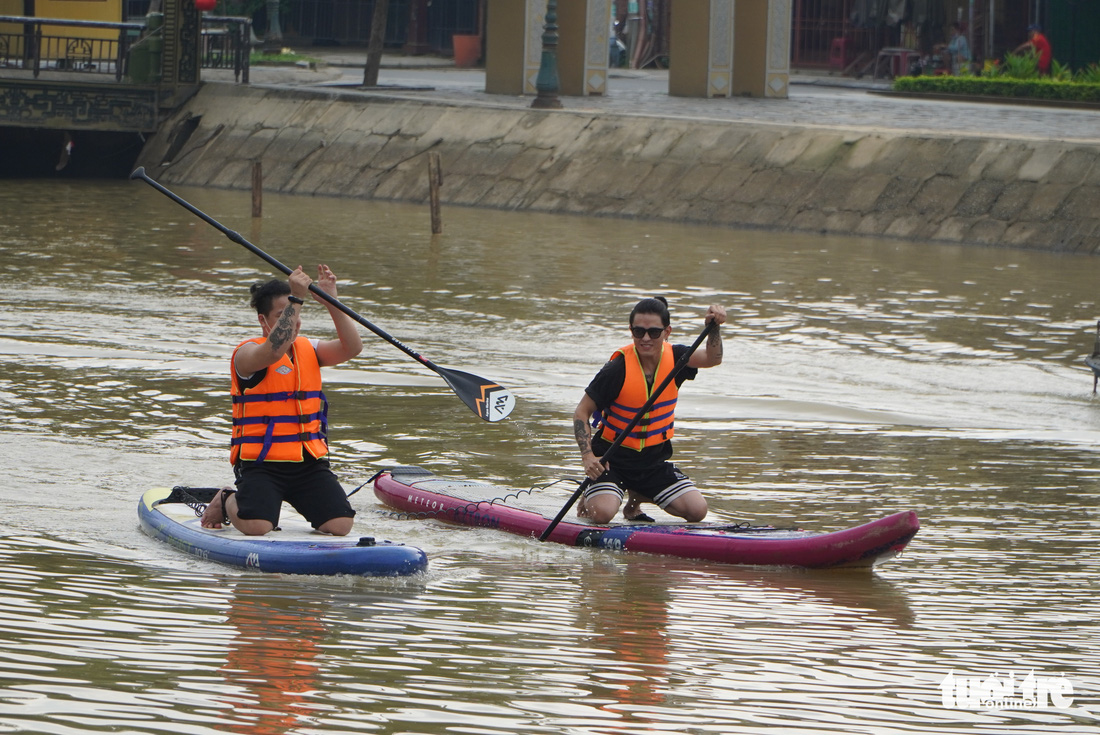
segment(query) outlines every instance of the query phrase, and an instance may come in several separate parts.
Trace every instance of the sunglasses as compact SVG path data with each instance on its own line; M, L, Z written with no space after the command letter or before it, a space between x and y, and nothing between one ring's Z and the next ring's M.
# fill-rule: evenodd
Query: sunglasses
M651 340L656 340L661 337L665 330L662 326L661 328L655 327L648 328L637 326L632 326L630 330L634 338L641 339L648 334Z

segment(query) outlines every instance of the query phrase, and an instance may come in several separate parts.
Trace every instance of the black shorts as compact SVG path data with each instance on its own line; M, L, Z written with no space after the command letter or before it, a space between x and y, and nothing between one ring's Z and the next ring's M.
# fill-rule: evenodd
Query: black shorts
M327 458L315 459L308 455L304 462L263 462L241 461L235 464L237 513L241 519L262 519L278 525L282 502L287 502L315 528L335 518L354 517L355 513L348 500L346 493L331 469Z
M644 470L632 470L616 469L612 460L611 466L595 481L589 486L585 493L585 498L603 494L617 494L621 502L626 491L631 491L656 504L663 509L682 495L696 489L694 483L671 462L664 462L652 468Z

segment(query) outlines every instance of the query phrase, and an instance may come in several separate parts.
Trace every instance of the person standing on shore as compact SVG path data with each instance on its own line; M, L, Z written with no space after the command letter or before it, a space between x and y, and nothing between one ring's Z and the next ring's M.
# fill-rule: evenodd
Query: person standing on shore
M1042 32L1041 27L1037 24L1028 25L1028 40L1016 48L1012 53L1022 53L1030 48L1037 55L1039 75L1050 76L1052 60L1052 48L1049 41Z
M704 519L708 511L707 501L691 480L671 462L674 413L680 385L696 376L699 368L714 367L722 362L723 347L719 329L711 331L704 351L696 351L654 403L649 413L632 431L605 465L601 458L650 397L655 387L662 383L689 346L668 344L671 331L668 303L662 296L640 300L630 313L629 324L633 342L617 350L590 383L574 412L574 431L587 477L592 481L578 505L578 514L600 524L609 523L618 511L626 493L630 493L622 514L628 520L653 522L639 507L644 502L652 502L671 514L695 523ZM705 322L725 323L726 313L722 306L711 305L705 316ZM593 436L589 423L598 412L597 435Z
M971 53L968 41L960 22L955 22L952 26L952 35L946 47L950 60L951 73L957 77L970 72Z
M231 359L231 392L233 403L231 454L237 487L221 489L203 512L201 526L216 529L229 522L244 535L263 535L277 528L282 501L289 502L317 531L342 536L350 533L355 513L329 463L327 439L327 403L322 389L321 367L341 364L362 352L362 341L354 321L333 305L314 297L327 307L338 335L336 340L311 340L300 336L301 312L313 281L299 265L286 282L277 279L251 286L251 305L255 308L263 336L244 341L236 348ZM334 298L337 294L336 279L328 265L318 265L318 287Z

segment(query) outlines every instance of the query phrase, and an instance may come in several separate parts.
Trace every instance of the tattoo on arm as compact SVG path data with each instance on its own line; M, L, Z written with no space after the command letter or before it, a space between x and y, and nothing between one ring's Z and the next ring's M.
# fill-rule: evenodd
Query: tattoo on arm
M708 338L707 350L712 356L721 357L723 353L723 345L721 335L717 328L711 332Z
M268 340L274 353L281 351L288 341L293 333L293 325L295 317L293 306L288 306L280 316L279 321L269 335Z
M591 445L590 436L586 422L579 419L574 419L574 430L577 443L581 451L582 455L586 452L591 451Z

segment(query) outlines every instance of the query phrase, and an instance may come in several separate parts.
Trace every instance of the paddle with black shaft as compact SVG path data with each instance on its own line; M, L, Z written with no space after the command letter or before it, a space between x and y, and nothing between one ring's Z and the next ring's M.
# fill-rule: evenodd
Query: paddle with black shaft
M609 457L622 443L650 409L656 400L678 373L687 363L691 356L713 329L717 327L717 323L713 320L707 323L699 336L686 352L677 361L670 372L651 394L648 400L600 458L606 466ZM539 537L539 541L545 541L571 508L590 485L593 480L586 478L578 487L566 504Z
M466 372L440 367L411 349L312 283L309 290L368 329L439 375L468 407L483 420L494 422L507 418L515 406L515 398L507 389L496 383ZM226 227L148 176L143 167L139 167L130 175L130 179L140 179L222 232L232 241L243 246L283 273L289 276L294 271L248 241L238 233Z

